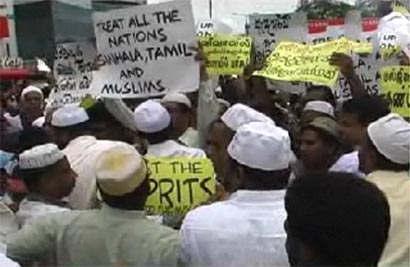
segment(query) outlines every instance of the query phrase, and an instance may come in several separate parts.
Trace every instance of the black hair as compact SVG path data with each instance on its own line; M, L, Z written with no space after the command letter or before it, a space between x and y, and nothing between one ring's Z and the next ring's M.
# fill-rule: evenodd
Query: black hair
M141 185L136 188L131 192L120 196L112 196L104 192L101 188L97 181L97 186L104 202L111 207L120 209L129 210L143 210L150 190L148 175L147 174L147 178L141 183Z
M43 128L29 126L19 133L19 140L21 152L32 148L38 145L42 145L44 144L51 143L51 138L45 129Z
M376 266L381 256L388 237L388 233L390 225L390 214L388 201L382 191L373 184L352 174L342 173L329 173L306 176L293 181L287 190L285 201L285 207L288 215L287 220L288 238L295 238L311 249L318 258L317 260L320 266Z
M38 184L43 175L49 171L52 166L48 166L44 168L28 169L22 169L18 167L17 168L16 173L18 177L22 179L22 180L26 186L29 192L34 192L37 187Z
M372 142L368 136L367 139L368 145L370 149L376 152L376 169L380 170L393 171L393 172L408 171L410 168L410 164L399 164L394 162L387 158L379 152Z
M342 107L342 112L347 113L356 114L358 118L360 123L364 126L366 126L382 117L387 116L390 112L388 102L377 95L365 95L356 97L343 102Z
M108 110L105 105L102 101L98 101L95 103L90 107L86 109L86 111L89 117L89 122L91 123L95 123L108 122L116 124L121 124Z
M336 99L333 93L331 88L327 86L323 86L311 85L313 86L310 86L306 89L306 93L309 93L313 91L320 91L324 93L325 99L322 100L329 103L334 107L336 107Z
M141 136L147 140L150 145L154 144L158 144L166 141L170 139L170 135L172 127L171 122L170 125L162 131L154 133L148 133L140 132Z
M302 125L301 132L301 133L307 130L312 130L318 133L319 136L324 142L325 143L329 145L333 145L337 147L341 145L341 140L331 134L320 128L313 126L314 125L304 124L306 125Z

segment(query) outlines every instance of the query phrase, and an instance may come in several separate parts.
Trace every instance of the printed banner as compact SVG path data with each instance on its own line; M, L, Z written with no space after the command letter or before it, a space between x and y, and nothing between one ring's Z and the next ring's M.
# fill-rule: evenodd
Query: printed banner
M389 67L385 67L381 69L381 78L380 82L381 90L381 95L388 101L390 105L391 111L400 115L404 117L410 117L410 66L393 66Z
M326 85L332 87L336 82L339 73L338 68L330 65L329 62L330 57L334 52L347 53L350 49L350 42L346 39L343 38L336 40L316 45L307 45L291 42L284 42L280 43L273 53L267 59L264 69L254 74L275 80L290 81L303 81Z
M199 65L194 58L195 54L189 47L196 44L196 37L191 5L190 1L183 0L151 5L112 10L108 12L98 12L93 14L94 28L97 41L99 71L94 75L93 86L100 96L116 98L127 98L146 97L162 95L171 92L188 92L196 90L199 86Z
M200 38L200 42L207 57L207 69L209 74L230 75L236 74L241 75L246 65L248 65L250 61L250 54L252 45L252 41L250 37L246 37L230 35L221 35L217 35L207 36L203 36Z
M94 44L90 42L72 42L70 43L56 44L55 59L53 69L54 76L57 81L55 88L51 92L49 97L52 106L70 104L76 104L81 102L81 99L87 95L92 95L91 84L93 76L93 67L96 56L96 50Z
M3 57L5 58L0 58L0 68L22 68L23 66L23 59L18 57Z
M215 175L212 163L208 158L195 158L191 159L185 158L147 158L149 168L151 173L150 180L150 194L145 208L148 214L172 214L181 215L185 214L194 207L208 200L215 192Z

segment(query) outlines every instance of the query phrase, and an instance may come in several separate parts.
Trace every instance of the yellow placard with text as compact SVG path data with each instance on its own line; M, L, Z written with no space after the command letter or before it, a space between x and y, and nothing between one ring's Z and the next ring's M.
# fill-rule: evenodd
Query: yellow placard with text
M317 84L322 84L331 87L335 85L339 72L338 68L329 64L329 59L333 53L348 53L351 49L351 41L344 38L339 39L324 43L313 45L308 45L292 42L281 42L266 60L264 68L260 71L255 72L254 75L261 76L275 80L290 81L298 81L311 82Z
M382 96L388 101L390 105L391 111L400 115L404 117L410 117L410 66L390 66L388 67L383 67L381 70L381 78L380 83Z
M243 73L245 66L249 64L252 44L252 37L233 35L213 34L213 35L200 36L200 43L207 57L207 61L206 63L208 74L229 75L240 75Z
M215 194L215 188L216 184L215 175L212 163L208 158L158 158L148 157L147 159L150 172L150 192L145 209L147 213L151 215L155 214L168 215L184 215L192 208L208 200L211 196Z

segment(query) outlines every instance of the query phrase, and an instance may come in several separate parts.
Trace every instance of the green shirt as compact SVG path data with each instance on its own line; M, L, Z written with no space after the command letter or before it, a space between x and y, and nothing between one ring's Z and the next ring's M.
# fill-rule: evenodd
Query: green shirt
M75 211L64 212L44 217L9 237L7 248L7 255L11 258L17 260L37 260L51 254L55 257L58 266L176 266L177 262L179 242L178 232L146 219L143 211L129 211L112 208L104 204L101 210Z

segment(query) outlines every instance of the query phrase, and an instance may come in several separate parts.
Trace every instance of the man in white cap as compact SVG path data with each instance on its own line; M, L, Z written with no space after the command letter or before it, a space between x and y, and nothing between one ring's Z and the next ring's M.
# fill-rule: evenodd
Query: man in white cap
M172 134L173 138L177 139L185 145L189 147L199 147L199 139L198 132L190 126L191 122L192 105L191 102L187 96L181 93L171 93L166 95L162 98L161 102L170 114L172 121Z
M265 115L243 104L236 104L231 107L222 115L221 119L213 122L210 126L206 141L206 151L207 155L212 161L219 181L223 183L223 178L225 165L224 164L227 157L227 148L232 139L234 134L240 126L252 122L263 122L270 123L274 125L274 121ZM225 191L230 189L225 187Z
M13 128L21 130L23 129L23 127L31 126L33 121L34 121L38 118L43 116L43 105L44 97L43 93L41 89L35 86L30 85L22 90L21 97L19 105L19 115L13 117L9 113L5 113L4 116Z
M240 127L236 133L228 148L229 159L227 163L227 182L232 183L231 188L237 188L228 200L197 208L188 213L181 228L181 262L187 266L289 266L285 249L286 234L283 227L286 217L284 203L285 189L288 183L290 172L289 164L290 142L288 132L268 122L253 122Z
M176 231L147 220L144 214L144 206L149 193L148 167L142 157L133 146L119 142L112 142L112 146L101 153L90 167L94 169L97 177L97 182L104 204L100 210L74 211L58 214L54 214L25 227L20 231L10 236L7 246L7 256L15 260L32 260L49 253L57 256L57 266L177 266L179 238Z
M324 101L318 100L314 100L306 103L301 116L301 122L302 124L311 122L315 118L319 116L325 116L333 118L335 118L334 110L333 106L329 103Z
M37 146L23 152L19 157L19 169L18 173L24 182L27 188L29 193L21 203L18 211L16 215L20 226L23 226L42 216L52 213L65 211L69 210L67 204L61 200L70 194L75 184L76 174L72 169L67 159L62 151L54 144L46 144Z
M148 156L161 157L178 157L195 158L206 157L205 152L200 149L187 147L178 143L177 141L172 140L171 133L172 124L170 115L166 108L158 102L151 100L147 100L139 105L134 112L134 118L136 127L142 137L146 139L149 143L147 153Z
M367 139L362 145L359 153L361 168L368 175L367 179L377 185L386 195L390 205L391 225L389 232L389 238L378 266L410 266L410 246L409 242L410 236L410 177L409 173L410 155L410 124L397 114L390 114L370 124L367 130Z

